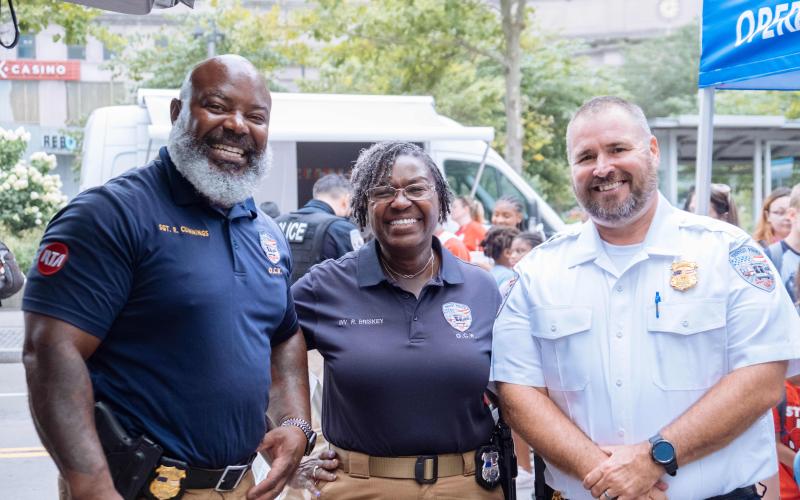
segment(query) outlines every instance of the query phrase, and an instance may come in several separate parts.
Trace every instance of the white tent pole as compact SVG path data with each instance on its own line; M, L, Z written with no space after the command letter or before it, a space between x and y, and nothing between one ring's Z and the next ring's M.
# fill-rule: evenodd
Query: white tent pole
M753 188L753 223L755 224L760 216L760 212L763 201L763 151L762 147L763 141L761 137L756 137L754 142L755 144L755 148L753 156L753 177L754 181Z
M715 89L710 87L699 89L698 98L700 113L700 120L698 125L696 174L695 183L695 196L696 213L707 216L709 207L712 164L714 103Z
M764 197L768 196L772 191L772 141L766 141L764 151L765 160L764 167Z

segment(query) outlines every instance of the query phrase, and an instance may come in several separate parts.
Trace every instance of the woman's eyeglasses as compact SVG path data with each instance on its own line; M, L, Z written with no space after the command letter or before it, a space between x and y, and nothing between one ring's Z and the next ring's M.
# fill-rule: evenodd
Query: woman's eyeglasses
M402 192L407 199L411 201L417 201L431 198L436 191L434 186L426 183L415 183L399 189L392 186L385 185L372 188L367 191L369 200L378 203L386 203L394 200L398 192Z

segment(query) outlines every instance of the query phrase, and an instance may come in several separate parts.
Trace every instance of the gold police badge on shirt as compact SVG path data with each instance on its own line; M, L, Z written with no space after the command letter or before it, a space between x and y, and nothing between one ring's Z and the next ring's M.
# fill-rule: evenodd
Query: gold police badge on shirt
M670 285L675 289L681 291L685 291L693 287L697 284L697 270L698 266L696 262L685 261L681 261L673 262L671 265L671 272Z

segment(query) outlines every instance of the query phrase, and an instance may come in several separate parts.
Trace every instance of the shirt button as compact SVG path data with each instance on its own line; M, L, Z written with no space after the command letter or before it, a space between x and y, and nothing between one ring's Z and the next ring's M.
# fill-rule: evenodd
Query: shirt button
M688 327L689 325L689 321L687 320L683 320L681 324L682 324L683 327Z
M621 379L617 379L616 381L616 385L619 387L621 387L623 382L622 381Z
M620 437L624 437L625 433L624 429L620 429L618 430L618 434Z
M553 323L550 327L550 331L552 332L556 332L557 330L557 326L554 324Z
M416 316L414 316L413 320L416 321L418 321L418 317Z
M623 287L620 285L619 284L616 288L616 291L620 293L623 291Z
M617 331L616 336L617 338L621 338L623 337L623 333L620 329L620 331Z

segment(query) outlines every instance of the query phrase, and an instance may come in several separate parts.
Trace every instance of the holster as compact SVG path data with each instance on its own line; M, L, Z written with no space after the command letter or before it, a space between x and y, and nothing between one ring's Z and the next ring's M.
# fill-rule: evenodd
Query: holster
M489 403L489 407L495 419L495 425L491 437L491 444L497 447L500 453L499 462L500 472L500 482L504 495L505 500L516 500L516 479L518 471L517 461L511 429L504 421L495 395L489 391L486 391L486 398Z
M158 464L163 452L162 448L145 436L134 438L129 437L106 404L98 401L95 405L95 422L98 435L106 457L115 488L120 495L126 500L134 500L141 496L141 492Z
M534 500L552 500L555 492L550 486L546 484L545 477L545 470L546 466L544 461L538 454L534 454L533 468L535 477L534 482Z

